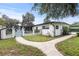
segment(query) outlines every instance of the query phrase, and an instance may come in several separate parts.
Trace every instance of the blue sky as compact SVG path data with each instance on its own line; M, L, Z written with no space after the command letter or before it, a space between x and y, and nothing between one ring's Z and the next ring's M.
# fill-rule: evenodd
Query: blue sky
M18 21L22 21L22 15L26 13L26 12L30 12L30 13L34 14L35 18L34 24L38 24L43 22L44 17L45 18L44 14L43 16L39 15L36 11L32 11L31 9L33 5L34 4L28 3L13 3L15 4L11 3L3 3L1 4L0 2L0 10L1 14L0 15L5 14L11 18L14 18L20 20ZM61 21L62 21L66 22L70 24L74 22L79 22L79 16L74 16L76 17L67 17L63 19L58 20Z

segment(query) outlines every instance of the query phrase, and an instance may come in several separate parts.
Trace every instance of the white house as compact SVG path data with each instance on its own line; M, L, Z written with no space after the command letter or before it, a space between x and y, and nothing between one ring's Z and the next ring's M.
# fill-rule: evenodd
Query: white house
M32 30L31 35L33 32L33 35L38 34L46 35L49 36L53 36L51 37L56 36L62 35L63 31L63 27L69 27L69 24L68 24L64 22L48 22L50 23L45 23L34 25L32 28ZM14 27L10 28L6 28L6 26L4 26L0 25L0 39L12 38L13 37L18 36L22 36L26 35L25 30L25 28L23 26L19 25L17 29L17 31ZM27 34L29 34L28 31Z
M57 36L62 35L63 31L63 27L69 27L69 24L68 24L64 22L50 22L46 23L38 24L34 26L33 27L33 34L40 34L50 36L54 37L52 36Z

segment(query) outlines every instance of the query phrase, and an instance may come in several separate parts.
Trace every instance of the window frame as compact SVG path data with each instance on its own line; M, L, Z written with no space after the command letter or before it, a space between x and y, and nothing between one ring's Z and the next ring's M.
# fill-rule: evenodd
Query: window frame
M42 29L49 29L49 26L44 25L43 24Z
M57 29L59 29L59 26L57 25L54 27Z

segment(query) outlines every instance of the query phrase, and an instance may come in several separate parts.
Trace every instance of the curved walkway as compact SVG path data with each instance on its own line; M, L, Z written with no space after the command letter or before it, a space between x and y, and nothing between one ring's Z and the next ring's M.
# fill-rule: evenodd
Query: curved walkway
M65 40L72 37L72 36L76 36L74 35L67 35L69 36L64 36L50 41L44 42L34 42L23 39L25 38L20 37L16 37L16 41L22 44L27 45L33 46L36 47L42 51L44 52L42 53L44 53L48 56L64 56L56 49L55 44L57 44L57 43Z

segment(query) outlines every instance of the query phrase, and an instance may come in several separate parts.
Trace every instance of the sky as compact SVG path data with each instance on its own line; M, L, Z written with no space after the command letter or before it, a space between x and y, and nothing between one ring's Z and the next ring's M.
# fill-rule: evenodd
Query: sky
M45 15L39 15L38 12L34 11L31 9L33 5L32 3L0 3L0 16L4 14L10 17L11 18L18 19L16 20L22 21L22 15L28 12L33 14L35 17L35 19L34 24L38 24L43 23L43 21L45 17ZM57 20L60 21L61 21L71 24L75 22L79 22L79 16L74 16L76 17L67 17L63 19ZM54 21L53 18L52 21Z

